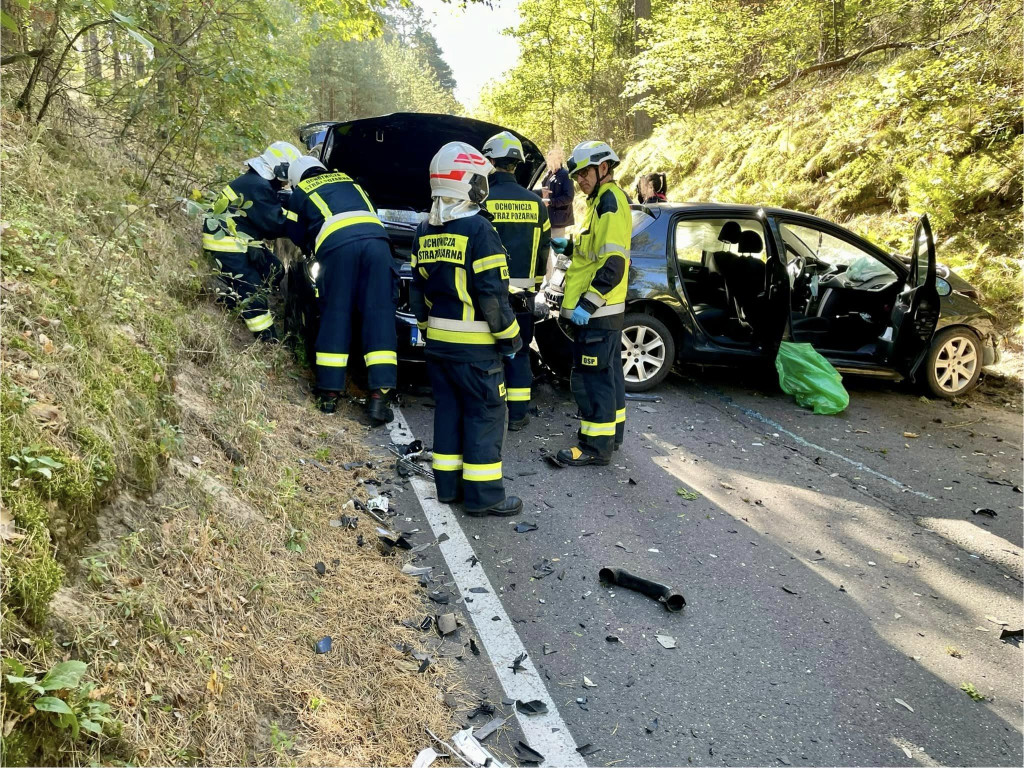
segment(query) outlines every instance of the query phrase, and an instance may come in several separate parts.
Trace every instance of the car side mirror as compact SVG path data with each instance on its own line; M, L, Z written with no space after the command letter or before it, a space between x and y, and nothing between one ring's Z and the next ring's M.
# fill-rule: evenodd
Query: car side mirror
M936 278L936 288L939 296L942 297L949 296L952 292L951 284L947 280L940 278Z

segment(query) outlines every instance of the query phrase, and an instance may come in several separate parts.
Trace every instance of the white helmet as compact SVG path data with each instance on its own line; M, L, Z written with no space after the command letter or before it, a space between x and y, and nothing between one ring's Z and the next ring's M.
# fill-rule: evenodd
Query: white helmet
M574 176L588 166L598 166L603 162L609 163L609 170L618 165L620 161L617 155L607 143L599 141L586 141L578 144L573 150L567 164L570 177Z
M520 162L525 159L524 151L522 143L515 135L508 131L504 131L489 138L482 148L482 154L491 160L506 159Z
M261 156L247 160L246 164L264 178L269 181L276 178L283 181L287 178L289 164L299 159L303 155L296 147L287 142L278 141L271 144Z
M307 155L308 156L302 156L289 164L287 172L287 180L290 186L294 188L298 185L301 180L304 173L313 168L320 168L326 170L326 168L320 160L315 157Z
M486 199L489 189L487 178L494 166L477 150L465 142L451 142L444 145L431 160L429 168L431 193L432 197L445 197L469 201L475 204L480 204Z

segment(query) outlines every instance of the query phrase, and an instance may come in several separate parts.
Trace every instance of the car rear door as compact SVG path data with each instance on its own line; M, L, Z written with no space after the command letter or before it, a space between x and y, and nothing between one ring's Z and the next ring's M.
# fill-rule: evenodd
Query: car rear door
M927 215L923 215L916 225L911 256L910 270L903 290L898 297L892 312L891 350L888 361L893 367L905 373L912 373L927 352L940 315L940 301L936 284L936 257L933 237Z

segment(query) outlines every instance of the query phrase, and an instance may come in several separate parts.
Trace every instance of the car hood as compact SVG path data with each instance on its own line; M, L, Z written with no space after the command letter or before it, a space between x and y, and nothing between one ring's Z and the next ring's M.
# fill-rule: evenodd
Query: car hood
M423 113L395 113L389 115L329 124L317 124L318 128L327 127L321 158L328 168L346 173L362 186L378 208L426 211L430 209L429 164L434 154L445 144L452 141L463 141L478 149L493 135L508 129L488 122L457 116ZM543 155L534 143L515 131L510 131L523 142L525 161L517 168L516 179L524 186L531 189L545 166Z

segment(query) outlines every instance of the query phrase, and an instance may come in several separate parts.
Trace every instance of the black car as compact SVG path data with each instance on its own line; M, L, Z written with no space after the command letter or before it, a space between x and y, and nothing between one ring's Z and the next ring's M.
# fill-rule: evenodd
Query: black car
M925 382L933 395L952 399L976 387L982 367L998 362L1000 352L993 316L978 305L976 290L936 261L934 243L926 216L919 221L909 259L893 255L832 222L790 210L735 205L663 203L633 207L631 262L622 355L628 391L650 390L664 379L675 361L701 365L751 365L771 362L781 339L810 343L841 372L897 380L904 378ZM563 359L568 337L553 323L536 332L542 357L550 364ZM557 271L548 297L557 304L560 298Z
M429 184L429 163L434 154L447 142L462 141L479 148L493 135L510 129L483 121L450 115L417 113L397 113L389 115L344 122L321 122L300 128L300 139L311 153L317 155L328 169L345 172L361 186L373 202L389 234L396 270L401 278L396 318L399 361L422 361L424 342L408 303L408 286L412 279L410 260L412 242L417 225L426 218L432 202ZM301 339L307 361L315 359L314 344L319 324L319 313L313 291L318 264L289 243L282 247L287 270L284 286L287 331ZM545 163L542 153L533 142L514 131L510 131L522 141L525 158L516 171L517 180L528 188L534 186L541 174ZM353 343L360 335L353 332Z

